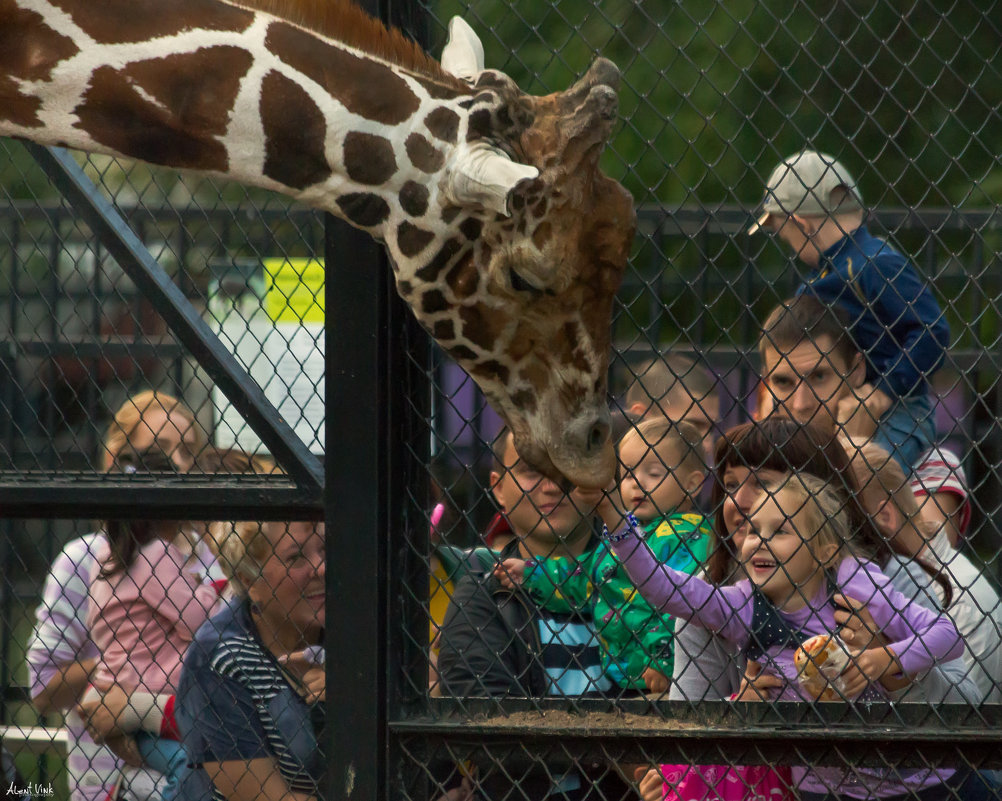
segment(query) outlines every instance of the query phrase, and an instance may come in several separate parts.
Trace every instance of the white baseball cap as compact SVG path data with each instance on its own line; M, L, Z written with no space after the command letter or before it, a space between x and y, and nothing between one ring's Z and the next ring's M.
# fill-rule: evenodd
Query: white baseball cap
M862 208L863 202L855 182L851 175L841 163L829 155L810 150L803 150L783 160L772 172L767 182L761 217L748 229L748 234L754 234L764 225L772 214L799 214L807 216L823 216ZM831 194L837 189L845 190L833 199Z

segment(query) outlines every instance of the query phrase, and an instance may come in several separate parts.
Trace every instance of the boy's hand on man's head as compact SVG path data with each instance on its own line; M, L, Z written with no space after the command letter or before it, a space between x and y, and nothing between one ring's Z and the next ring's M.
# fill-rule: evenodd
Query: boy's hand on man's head
M865 383L837 403L837 419L842 433L848 436L869 439L876 433L878 420L893 406L893 400L886 393L869 383Z

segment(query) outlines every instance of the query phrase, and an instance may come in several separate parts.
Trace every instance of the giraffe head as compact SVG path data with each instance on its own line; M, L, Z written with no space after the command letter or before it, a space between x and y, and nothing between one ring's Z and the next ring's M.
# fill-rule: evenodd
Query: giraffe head
M502 72L476 70L474 56L458 71L475 80L465 140L456 151L476 155L478 171L459 166L447 175L444 192L467 217L464 223L473 243L467 255L459 257L444 278L452 313L429 321L422 313L432 307L425 296L412 305L434 335L479 384L491 404L511 428L519 454L546 475L584 487L606 487L615 475L616 457L610 437L607 385L612 305L626 265L636 226L633 200L623 187L600 172L598 162L616 120L619 71L611 62L600 58L571 89L542 97L526 95ZM469 213L479 203L483 211Z

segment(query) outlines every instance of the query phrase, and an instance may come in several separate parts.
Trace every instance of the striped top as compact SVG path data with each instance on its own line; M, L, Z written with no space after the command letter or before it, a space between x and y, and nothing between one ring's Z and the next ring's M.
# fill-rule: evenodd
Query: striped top
M177 801L194 801L210 784L202 766L206 762L246 761L270 756L275 758L282 776L291 790L317 795L324 767L311 721L309 708L289 682L273 656L261 641L251 619L248 602L240 600L205 623L199 630L186 655L177 696L176 715L194 771L194 778L184 781ZM213 788L211 797L224 801L224 796Z
M966 474L959 456L950 449L940 446L935 446L920 455L910 481L911 489L917 497L942 493L948 493L957 496L959 503L959 518L956 523L957 531L966 536L972 514L972 508Z
M86 622L90 576L97 562L97 552L105 543L104 533L92 533L69 542L54 561L44 585L41 602L36 612L36 624L28 649L26 658L30 693L33 699L60 673L75 662L98 658L98 650L89 637ZM114 784L120 765L119 761L110 750L94 743L75 714L67 715L68 750L67 769L71 801L103 801Z
M578 614L561 613L540 609L537 623L542 650L540 656L547 679L548 695L574 697L609 690L612 683L603 671L600 645L591 622Z

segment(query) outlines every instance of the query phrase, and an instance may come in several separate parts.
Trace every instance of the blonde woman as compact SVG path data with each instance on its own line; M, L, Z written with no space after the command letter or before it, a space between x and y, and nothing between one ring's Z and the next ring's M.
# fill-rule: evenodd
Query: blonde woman
M213 524L210 530L219 556L238 598L200 629L186 655L177 697L176 714L194 773L182 787L179 799L200 798L208 789L216 801L305 801L317 798L325 768L314 732L324 693L322 671L302 669L310 660L304 656L320 644L325 620L325 545L323 524L314 522Z

